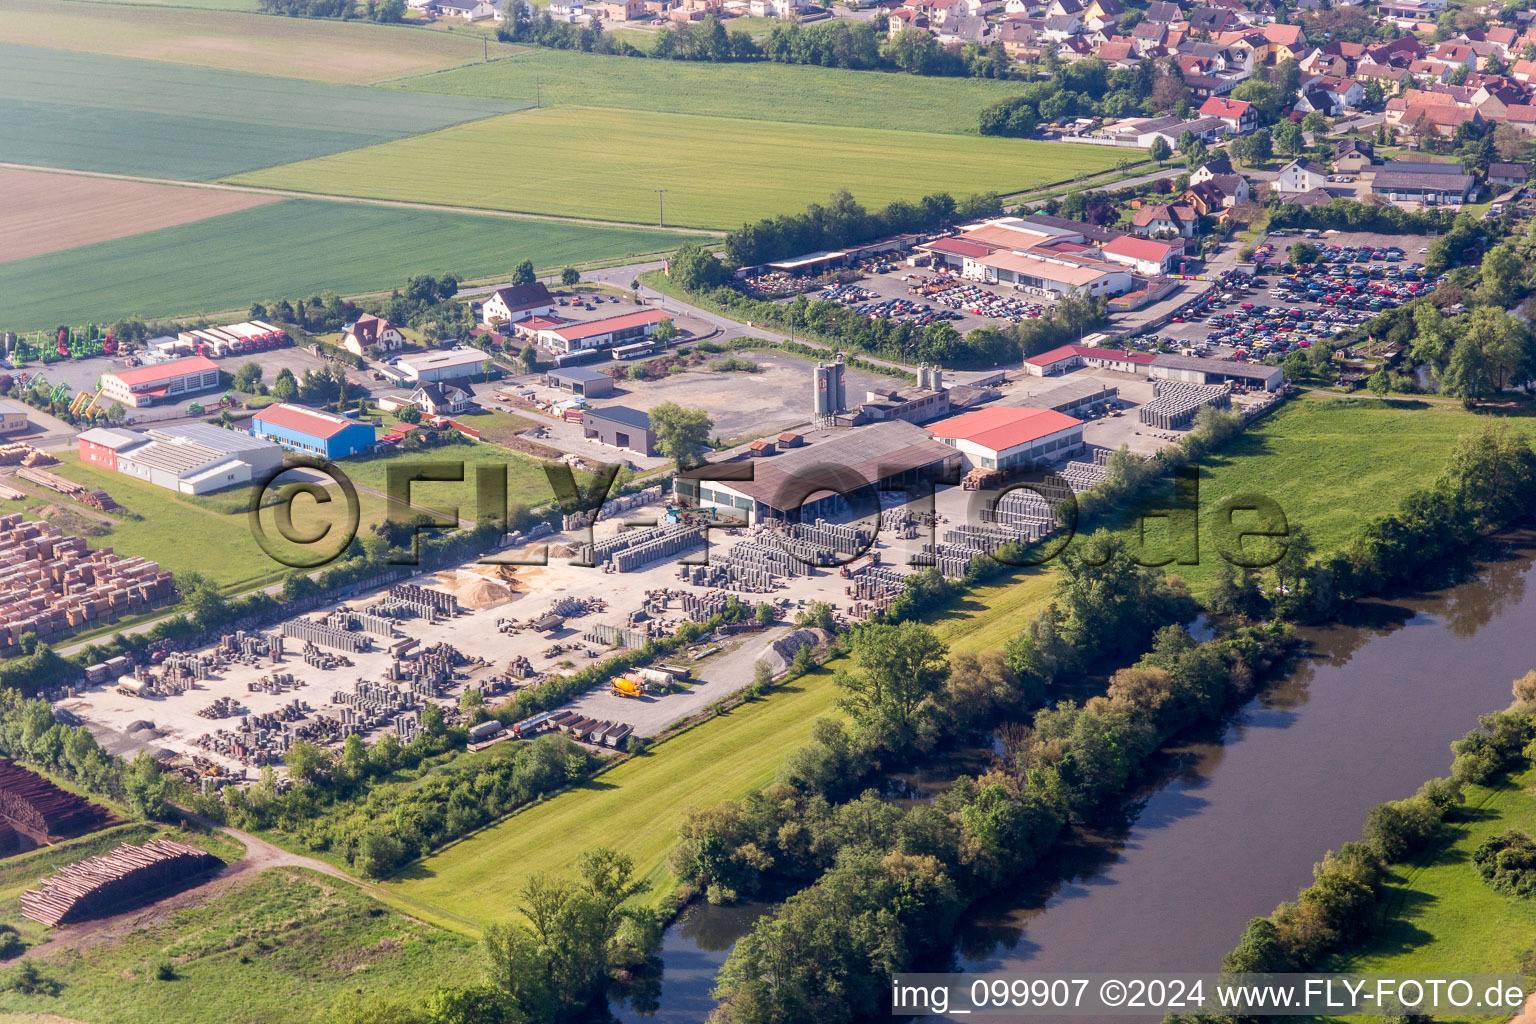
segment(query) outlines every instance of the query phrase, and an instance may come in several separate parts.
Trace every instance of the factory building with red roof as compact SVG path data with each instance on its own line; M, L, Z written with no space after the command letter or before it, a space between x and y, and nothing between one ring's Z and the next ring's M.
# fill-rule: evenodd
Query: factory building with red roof
M960 452L966 469L997 470L1061 460L1083 448L1083 421L1053 410L1015 407L991 407L968 413L929 425L926 429L932 438Z

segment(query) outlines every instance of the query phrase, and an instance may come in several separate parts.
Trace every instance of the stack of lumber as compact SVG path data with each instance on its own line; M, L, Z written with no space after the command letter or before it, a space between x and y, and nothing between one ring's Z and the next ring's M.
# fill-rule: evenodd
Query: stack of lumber
M0 466L20 465L28 467L45 466L57 464L59 460L50 454L23 442L10 442L0 445Z
M33 468L24 462L22 468L18 470L16 475L21 478L66 495L73 495L87 490L83 485L38 468Z
M115 907L144 893L183 881L222 864L218 859L200 848L166 839L155 839L142 846L124 844L105 856L91 857L65 867L42 883L40 889L27 889L21 897L22 913L26 917L50 926L108 913Z
M25 768L8 758L0 758L0 816L9 824L42 842L79 835L117 822L117 818L104 809L75 794L59 788L46 778Z
M23 491L6 484L0 482L0 500L22 500L28 495Z
M78 500L103 512L110 511L119 508L118 504L106 491L96 490L83 493L78 496Z

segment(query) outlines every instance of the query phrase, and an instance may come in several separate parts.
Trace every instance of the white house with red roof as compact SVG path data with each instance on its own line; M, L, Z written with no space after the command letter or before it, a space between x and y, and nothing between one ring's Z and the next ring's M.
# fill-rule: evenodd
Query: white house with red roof
M489 326L508 324L529 316L546 315L555 308L555 300L543 282L535 282L530 284L505 286L494 291L483 303L481 316L482 322Z
M1233 134L1242 134L1255 130L1258 126L1258 112L1250 102L1213 96L1205 100L1199 111L1200 116L1220 118Z
M1015 407L991 407L937 422L926 427L931 438L960 452L965 469L997 470L1061 460L1083 449L1083 421L1053 410Z
M386 319L368 313L362 315L352 324L345 327L341 346L355 355L362 356L398 350L408 342L401 330Z
M169 402L216 389L220 386L220 372L216 363L203 356L193 356L105 374L101 378L104 397L125 406L138 408Z
M1174 259L1184 252L1182 244L1137 237L1133 235L1127 235L1113 240L1102 247L1101 252L1107 260L1130 267L1135 272L1148 276L1157 276L1167 274L1174 264Z

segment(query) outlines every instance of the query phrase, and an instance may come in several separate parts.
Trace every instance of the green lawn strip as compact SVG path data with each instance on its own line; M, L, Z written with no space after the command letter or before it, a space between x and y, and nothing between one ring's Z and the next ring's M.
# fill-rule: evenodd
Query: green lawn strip
M638 256L672 249L689 239L679 234L313 200L290 200L189 223L0 264L0 303L7 329L22 330L66 323L109 322L120 317L182 315L245 309L253 302L309 296L326 290L353 294L399 287L412 275L455 273L472 280L507 272L524 258L541 268L554 268L618 256ZM83 292L77 285L82 279L96 282Z
M707 112L712 116L886 129L915 133L976 134L979 110L1018 91L1016 83L987 79L941 78L768 63L713 63L641 59L536 48L510 59L402 79L390 84L411 91L537 102L546 107L568 105L689 114Z
M207 179L386 141L516 109L517 101L427 95L356 86L346 86L5 43L0 43L0 61L8 72L0 78L0 101L5 111L5 161L16 163L181 179ZM229 247L238 250L242 241L231 238Z
M1184 576L1197 596L1203 596L1220 561L1218 547L1224 524L1219 522L1222 500L1239 495L1262 495L1277 501L1289 524L1302 526L1321 553L1344 548L1368 520L1395 510L1407 493L1432 483L1440 474L1458 436L1480 429L1483 419L1454 406L1343 399L1303 395L1256 423L1218 454L1203 460L1200 491L1200 565L1167 565L1168 572ZM1122 513L1109 520L1112 528L1125 533L1133 546L1139 542L1139 515L1169 511L1173 486L1166 482L1134 514ZM1171 554L1169 518L1145 519L1147 560L1156 561ZM1241 512L1233 521L1240 526L1257 520Z
M1120 157L1112 148L697 115L567 106L481 120L430 134L235 176L238 183L329 193L650 224L659 218L657 188L665 187L665 223L691 227L736 228L746 219L795 212L843 187L869 209L934 192L1016 191L1114 167ZM503 174L509 152L535 152L560 175ZM815 152L815 173L808 175L791 154Z
M1411 865L1395 867L1394 880L1382 904L1381 923L1375 935L1352 953L1335 957L1326 970L1398 976L1436 977L1449 973L1522 973L1524 956L1536 947L1536 902L1501 893L1483 881L1472 866L1471 854L1486 838L1513 828L1536 834L1535 768L1515 776L1496 788L1468 787L1465 804L1446 826L1446 841ZM1451 1016L1435 1019L1485 1021L1491 1018ZM1334 1018L1364 1021L1368 1018Z
M471 941L380 906L354 885L301 869L271 868L258 877L116 939L57 952L39 965L64 987L57 999L0 994L0 1009L48 1010L96 1024L143 1024L146 1020L191 1024L309 1024L341 994L358 989L387 998L416 998L440 985L479 978L478 952ZM169 964L173 980L157 980L157 967Z

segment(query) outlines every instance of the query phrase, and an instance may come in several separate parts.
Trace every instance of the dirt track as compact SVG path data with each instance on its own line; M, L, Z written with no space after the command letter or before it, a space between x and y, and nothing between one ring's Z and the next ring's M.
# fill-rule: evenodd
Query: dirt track
M319 860L291 853L265 841L235 829L226 827L220 830L246 846L245 856L200 883L149 903L117 914L56 928L47 941L28 949L24 955L46 957L64 949L77 949L117 939L134 931L159 924L178 911L216 897L234 886L243 884L253 879L266 869L285 866L303 867L366 888L370 888L334 866Z

